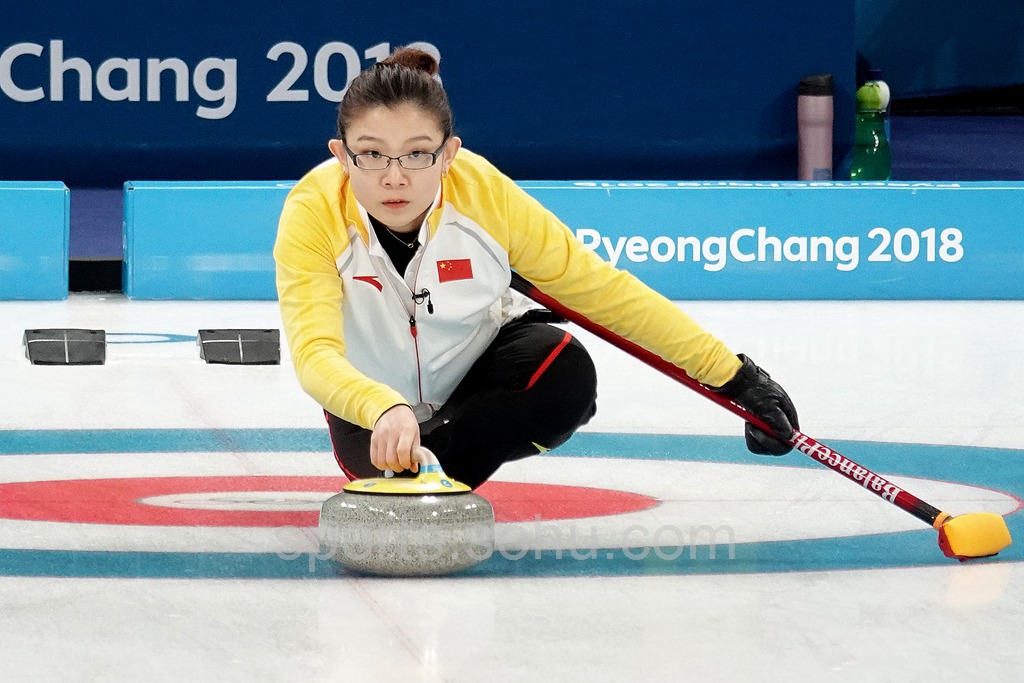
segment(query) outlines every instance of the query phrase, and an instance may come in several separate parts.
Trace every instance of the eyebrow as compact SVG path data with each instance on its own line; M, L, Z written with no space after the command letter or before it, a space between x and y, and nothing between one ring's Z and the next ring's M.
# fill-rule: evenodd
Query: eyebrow
M402 144L411 144L422 141L432 143L431 135L420 135L408 139ZM376 137L368 135L362 135L355 139L355 142L371 142L382 143L386 141Z

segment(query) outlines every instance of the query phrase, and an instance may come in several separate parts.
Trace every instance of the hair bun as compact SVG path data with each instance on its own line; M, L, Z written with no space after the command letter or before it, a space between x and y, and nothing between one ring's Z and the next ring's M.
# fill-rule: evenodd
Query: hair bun
M438 72L440 57L413 47L401 47L383 60L365 69L350 82L338 109L338 138L343 140L352 122L370 109L381 106L390 108L409 102L435 118L440 132L446 140L453 135L453 119L450 105Z
M426 72L430 76L435 76L439 70L439 65L437 60L431 55L421 50L413 48L400 48L380 63L389 64L395 64L407 67L412 69Z

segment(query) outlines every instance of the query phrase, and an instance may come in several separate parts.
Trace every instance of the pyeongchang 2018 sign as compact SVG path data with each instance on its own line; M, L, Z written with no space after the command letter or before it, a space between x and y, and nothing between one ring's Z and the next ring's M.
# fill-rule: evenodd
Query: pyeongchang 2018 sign
M676 299L1024 299L1024 235L1018 224L1024 201L1024 183L771 182L594 182L521 182L521 186L564 220L584 245L618 267L632 272L661 293Z

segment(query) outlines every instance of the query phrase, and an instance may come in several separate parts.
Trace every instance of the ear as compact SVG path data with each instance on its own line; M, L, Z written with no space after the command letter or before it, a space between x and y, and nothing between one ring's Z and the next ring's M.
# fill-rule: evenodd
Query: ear
M332 139L328 141L328 147L333 156L339 160L343 170L347 174L349 171L349 162L350 160L344 148L344 143L339 139Z
M442 153L443 172L446 173L461 147L462 140L456 136L452 136L448 140Z

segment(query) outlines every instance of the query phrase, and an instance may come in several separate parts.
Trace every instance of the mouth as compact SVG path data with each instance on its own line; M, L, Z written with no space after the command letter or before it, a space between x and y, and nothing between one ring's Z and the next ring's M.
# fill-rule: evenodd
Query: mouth
M403 200L393 199L395 200L386 200L382 202L382 205L387 208L394 210L399 210L404 208L409 205L409 201Z

